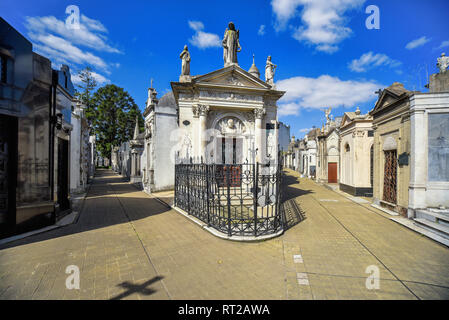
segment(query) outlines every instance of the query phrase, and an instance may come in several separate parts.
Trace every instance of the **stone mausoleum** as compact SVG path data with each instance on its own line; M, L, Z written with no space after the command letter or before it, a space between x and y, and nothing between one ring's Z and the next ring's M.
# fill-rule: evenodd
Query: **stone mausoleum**
M181 74L178 81L171 83L172 91L167 93L159 99L152 84L148 91L148 97L144 113L145 121L145 132L136 131L132 140L114 149L112 162L114 169L129 178L132 182L141 184L144 190L149 193L173 189L175 180L175 163L239 164L250 163L278 164L278 160L280 124L277 115L277 102L285 92L276 90L274 77L276 66L271 60L271 56L267 57L265 69L265 80L260 79L260 73L254 61L248 71L241 68L236 55L241 49L239 41L239 32L231 22L222 39L224 67L202 75L190 75L191 56L186 45L180 55L181 63Z
M248 71L241 68L237 60L237 53L240 46L238 39L238 31L232 30L234 26L230 22L230 28L226 30L225 36L223 40L224 54L224 67L203 75L192 76L186 72L191 70L185 66L190 63L190 55L186 59L187 46L181 55L183 62L183 68L179 81L171 84L178 109L178 123L179 127L177 160L188 161L191 157L198 161L202 160L207 163L226 164L242 163L247 161L251 163L258 162L263 163L277 161L278 145L278 133L279 123L277 117L277 107L276 103L282 96L284 92L276 90L273 80L275 66L268 56L264 81L260 79L260 73L254 62Z

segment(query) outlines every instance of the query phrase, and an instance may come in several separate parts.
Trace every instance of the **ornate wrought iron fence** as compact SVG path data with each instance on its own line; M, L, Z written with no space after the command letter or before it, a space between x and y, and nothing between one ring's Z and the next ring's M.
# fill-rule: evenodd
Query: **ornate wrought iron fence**
M262 236L276 233L284 228L284 215L280 213L282 209L281 202L282 198L281 191L282 168L280 164L276 165L250 164L246 163L225 165L211 164L175 164L175 197L174 202L175 206L206 223L211 227L230 236L236 235L245 236Z

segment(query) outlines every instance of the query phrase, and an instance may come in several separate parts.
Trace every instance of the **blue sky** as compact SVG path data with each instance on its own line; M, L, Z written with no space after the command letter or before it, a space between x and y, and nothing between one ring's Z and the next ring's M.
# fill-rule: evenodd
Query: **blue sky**
M233 21L240 32L241 51L238 57L240 66L247 71L251 67L253 53L262 77L266 58L269 54L277 67L275 78L278 89L288 90L279 104L279 119L291 126L291 134L301 138L313 126L321 127L324 120L324 108L332 107L332 116L340 116L346 111L354 111L357 105L365 113L372 109L376 99L374 91L397 81L404 83L407 89L425 91L426 75L437 72L436 59L443 52L449 53L449 34L447 30L449 14L449 0L420 1L416 0L378 1L350 0L313 0L232 1L226 2L210 0L174 1L82 1L40 0L38 5L33 1L1 0L0 15L33 43L35 51L51 59L56 68L62 63L68 63L73 73L88 65L92 66L98 81L103 84L112 83L125 88L133 97L140 108L144 108L151 77L160 97L170 89L170 81L177 81L181 67L179 55L186 43L191 53L191 75L204 74L223 67L222 50L219 43L229 21ZM80 11L81 30L72 31L65 30L66 10L67 5L76 5ZM369 15L364 11L368 5L377 5L380 13L380 29L366 29L365 21Z

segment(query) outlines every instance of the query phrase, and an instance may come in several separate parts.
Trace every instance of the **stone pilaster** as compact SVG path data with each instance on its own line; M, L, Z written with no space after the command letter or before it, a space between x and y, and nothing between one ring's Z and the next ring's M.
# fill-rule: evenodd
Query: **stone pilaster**
M263 120L265 113L266 115L266 110L263 108L256 108L254 109L255 119L255 139L257 151L256 158L256 162L263 162L265 159L265 146L263 142L263 138L264 132L262 124L263 124Z
M427 146L427 141L428 134L423 134L428 132L427 127L425 110L415 110L417 109L411 111L410 121L411 119L411 154L413 155L410 159L410 172L409 195L409 208L414 210L417 209L422 209L426 208L426 193L427 171L427 157L428 153ZM409 218L413 218L415 213L409 210Z
M206 138L206 133L207 127L206 128L207 119L207 115L210 109L208 105L202 105L200 103L197 107L199 119L199 135L198 135L200 140L199 143L200 149L199 156L204 158L202 159L206 159L205 155L207 142Z

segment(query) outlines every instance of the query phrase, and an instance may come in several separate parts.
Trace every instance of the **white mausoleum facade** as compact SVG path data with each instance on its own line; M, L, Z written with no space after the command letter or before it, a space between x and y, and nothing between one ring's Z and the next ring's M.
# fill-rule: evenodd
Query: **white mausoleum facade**
M179 110L179 128L177 158L181 161L188 161L191 157L197 161L203 161L207 163L228 164L250 162L270 163L277 162L278 139L277 101L285 92L275 90L273 86L261 80L255 75L244 70L237 65L234 64L201 76L192 77L181 82L172 82L172 88Z

